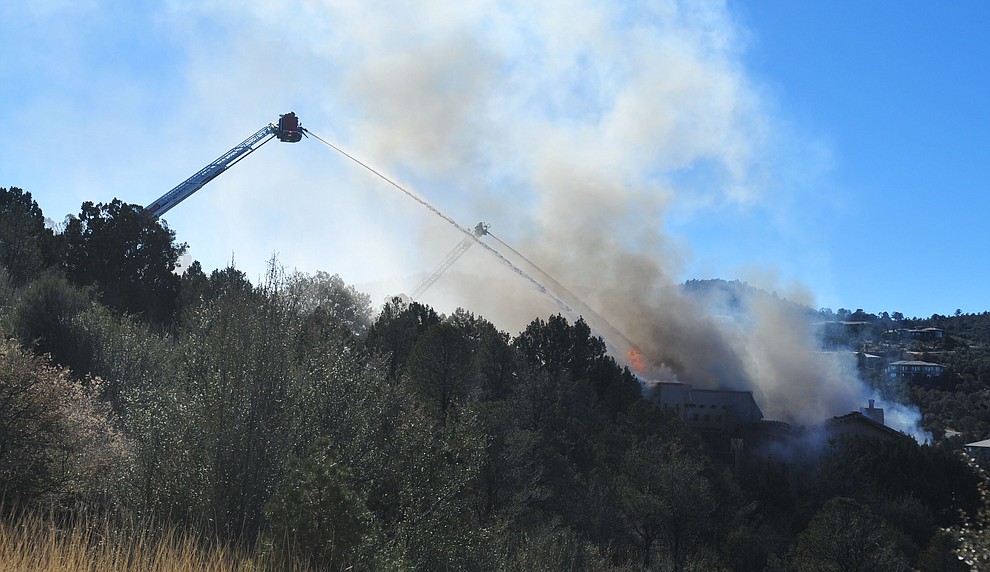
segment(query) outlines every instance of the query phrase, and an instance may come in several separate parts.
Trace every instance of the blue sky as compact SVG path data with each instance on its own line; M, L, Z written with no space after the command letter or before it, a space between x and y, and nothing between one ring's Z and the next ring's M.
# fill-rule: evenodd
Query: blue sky
M818 183L815 194L836 195L828 211L833 222L821 237L833 265L831 304L877 311L885 309L918 316L987 310L989 232L983 219L990 201L990 4L973 1L939 5L926 2L872 3L799 3L779 1L749 3L741 9L743 22L755 36L746 60L753 77L772 88L785 117L805 134L822 140L831 156L831 166ZM809 208L820 208L810 199Z
M692 278L741 279L817 307L896 311L912 316L988 311L990 185L990 3L729 1L725 2L553 2L369 3L288 1L227 1L17 0L0 6L0 122L0 185L30 190L47 215L57 221L87 200L149 203L277 116L292 109L315 132L355 153L471 228L479 219L607 314L617 297ZM334 272L379 298L411 287L461 239L458 231L312 139L296 145L270 143L164 217L208 270L234 262L256 280L273 254L289 270ZM426 300L445 311L462 304L485 315L505 313L509 329L548 308L476 248Z

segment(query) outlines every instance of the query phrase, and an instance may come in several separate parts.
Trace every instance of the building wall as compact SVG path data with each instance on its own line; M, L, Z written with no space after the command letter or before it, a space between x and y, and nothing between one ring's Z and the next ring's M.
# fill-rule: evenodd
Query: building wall
M730 436L740 424L759 421L764 417L751 392L743 391L693 389L691 385L677 382L655 382L647 386L645 393L666 411L675 414L684 421L686 425L697 431L713 451L730 451Z
M944 371L944 367L938 364L920 361L898 361L890 363L887 367L887 372L889 377L893 379L900 378L925 377L931 378L943 376Z
M687 411L686 404L691 403L691 385L675 382L655 382L647 385L645 393L654 401L659 404L664 411L675 414L676 416L685 421L687 420Z

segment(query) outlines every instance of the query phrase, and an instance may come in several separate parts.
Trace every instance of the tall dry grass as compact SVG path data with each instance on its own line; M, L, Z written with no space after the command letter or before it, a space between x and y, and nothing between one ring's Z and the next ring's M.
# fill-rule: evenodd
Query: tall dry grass
M254 572L282 569L263 555L225 547L205 548L193 536L179 532L173 528L152 532L134 525L114 526L107 521L95 523L80 521L65 527L55 526L50 520L29 514L18 519L0 523L0 572L145 572L149 571L174 572L208 571L213 572Z

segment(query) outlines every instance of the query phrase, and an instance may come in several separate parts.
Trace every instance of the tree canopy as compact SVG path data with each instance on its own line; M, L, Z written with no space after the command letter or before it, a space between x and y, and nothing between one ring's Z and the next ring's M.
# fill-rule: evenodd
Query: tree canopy
M30 193L16 187L0 188L0 265L6 268L13 282L20 285L35 277L43 268L52 264L55 253L54 233L45 226L45 218L41 209Z
M186 245L176 243L174 231L169 230L165 222L152 219L139 205L129 204L116 199L109 203L84 202L78 216L69 216L62 238L64 245L64 263L68 276L75 283L83 286L96 285L103 301L107 305L129 313L143 315L152 322L167 323L173 319L176 308L180 278L174 273L179 257L186 251Z

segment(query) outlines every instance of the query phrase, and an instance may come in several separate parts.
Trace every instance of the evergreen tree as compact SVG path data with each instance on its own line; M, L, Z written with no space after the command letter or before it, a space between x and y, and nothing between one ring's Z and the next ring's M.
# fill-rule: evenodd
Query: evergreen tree
M140 316L152 323L167 324L173 320L177 305L180 278L174 272L179 258L185 251L187 245L175 243L175 235L164 222L154 221L139 205L127 204L115 198L111 203L103 204L84 203L78 216L70 216L62 237L65 247L65 266L70 279L77 285L97 287L104 303L119 310Z
M53 232L45 226L45 219L41 209L30 193L16 187L0 188L0 265L6 268L12 281L17 285L22 285L34 278L45 268L55 263L55 241Z

